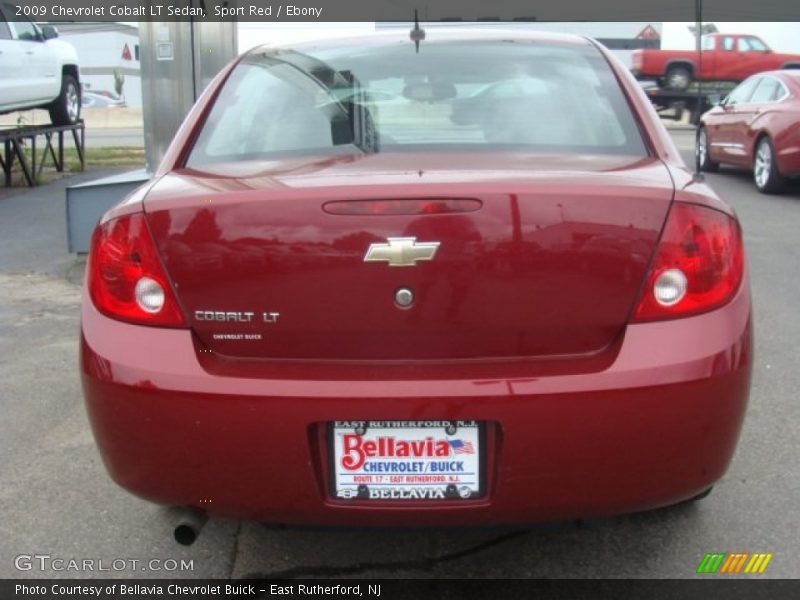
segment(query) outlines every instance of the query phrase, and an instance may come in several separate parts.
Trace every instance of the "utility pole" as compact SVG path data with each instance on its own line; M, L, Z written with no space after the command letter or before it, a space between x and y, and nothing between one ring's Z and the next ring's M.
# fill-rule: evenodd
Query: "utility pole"
M702 36L703 32L702 17L702 0L695 0L695 6L696 26L695 31L697 59L697 70L695 77L697 84L697 96L696 113L698 120L703 108L702 81L701 77L702 73L703 60L702 45Z
M697 59L697 72L695 75L697 82L696 107L692 114L695 118L695 128L699 123L700 116L703 112L702 75L702 14L702 0L695 0L695 7L696 27L695 31ZM704 177L701 171L699 160L695 157L695 171L694 176L695 180L703 181Z

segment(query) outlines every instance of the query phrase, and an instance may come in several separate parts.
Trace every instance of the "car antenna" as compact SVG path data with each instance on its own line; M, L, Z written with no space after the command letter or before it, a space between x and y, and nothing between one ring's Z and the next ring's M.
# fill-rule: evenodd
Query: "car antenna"
M695 0L696 26L695 36L696 38L697 63L698 67L697 72L696 110L692 112L695 117L695 127L698 127L703 110L702 81L702 34L703 30L702 21L702 0ZM695 157L695 166L694 179L699 182L705 181L705 177L701 170L701 166L698 159Z
M416 8L414 11L414 26L409 35L410 39L414 42L417 55L419 52L420 46L420 42L424 40L426 36L425 29L420 28L419 24L418 15L418 11Z

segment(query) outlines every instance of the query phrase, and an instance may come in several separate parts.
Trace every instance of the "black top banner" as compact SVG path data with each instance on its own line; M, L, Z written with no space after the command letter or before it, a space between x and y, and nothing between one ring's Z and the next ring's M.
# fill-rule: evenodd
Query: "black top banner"
M800 2L787 0L635 0L297 0L289 2L266 0L154 0L13 0L1 3L6 21L29 19L41 22L167 21L193 20L198 21L305 22L378 21L413 22L415 9L423 22L440 21L490 22L561 21L695 21L699 7L704 21L800 21Z

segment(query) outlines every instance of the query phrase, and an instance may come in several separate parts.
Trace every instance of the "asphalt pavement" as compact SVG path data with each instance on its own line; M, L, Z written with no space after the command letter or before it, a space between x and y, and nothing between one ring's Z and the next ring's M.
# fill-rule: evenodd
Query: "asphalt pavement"
M165 510L126 493L109 480L95 447L83 407L77 368L78 306L83 260L67 254L64 221L64 186L110 173L95 172L65 179L40 189L0 192L0 456L0 577L244 577L249 576L510 577L691 577L706 552L769 552L775 555L763 577L799 577L800 538L797 534L799 485L797 424L800 406L795 395L800 387L800 316L797 309L800 287L797 246L800 217L800 184L795 183L785 196L765 196L756 192L747 173L724 169L706 180L737 210L744 227L755 306L756 363L750 405L738 449L730 469L708 498L696 504L609 519L500 530L472 529L433 530L272 528L253 522L212 519L191 548L175 545ZM688 160L694 138L691 131L671 132ZM69 570L69 559L93 560L93 570Z

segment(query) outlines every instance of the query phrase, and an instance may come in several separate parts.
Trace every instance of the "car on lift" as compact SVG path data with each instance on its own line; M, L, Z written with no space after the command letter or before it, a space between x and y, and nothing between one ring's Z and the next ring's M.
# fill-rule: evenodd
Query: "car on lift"
M693 50L677 50L639 49L632 51L632 70L638 78L655 78L661 81L665 88L680 91L686 90L693 81L720 81L739 82L756 73L769 70L794 68L800 70L800 55L777 53L770 49L764 41L757 36L746 34L713 33L703 36L701 42L702 60L698 60L698 53Z
M103 216L92 237L81 310L80 371L88 414L104 464L115 482L146 499L192 511L272 522L360 526L524 523L646 510L703 497L726 470L736 445L749 394L752 353L750 290L740 226L733 210L686 166L633 75L602 45L586 38L532 32L461 29L412 36L392 30L364 37L255 48L231 63L209 84L180 129L152 179ZM392 101L376 112L370 99L387 95Z
M81 87L77 52L71 44L58 39L58 30L52 25L40 26L24 17L16 17L16 8L9 3L1 3L0 8L0 114L37 108L48 110L53 124L58 126L75 124L79 119L81 107Z
M697 130L695 150L697 168L712 173L722 164L752 169L755 186L762 193L779 193L785 189L788 179L800 175L800 70L779 70L754 75L740 84L716 106L702 116Z

